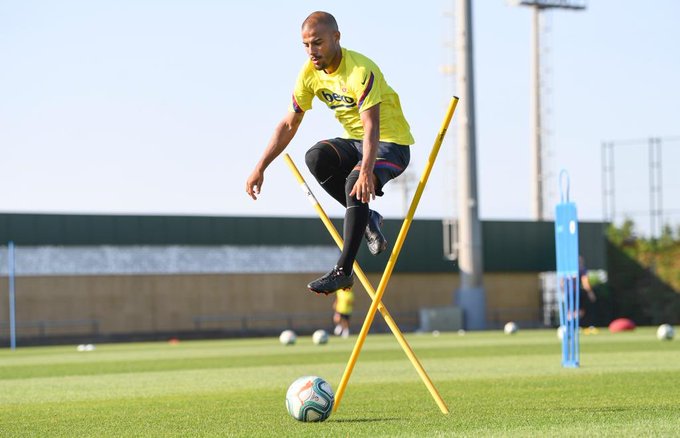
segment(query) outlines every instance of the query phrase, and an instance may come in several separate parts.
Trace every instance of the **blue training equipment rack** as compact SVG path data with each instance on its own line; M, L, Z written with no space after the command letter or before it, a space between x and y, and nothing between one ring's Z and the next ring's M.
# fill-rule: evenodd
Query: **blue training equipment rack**
M555 232L557 275L557 289L560 318L560 330L562 334L562 366L566 368L578 368L580 359L579 352L579 275L578 222L576 204L569 201L569 177L566 171L562 170L560 174L560 200L555 209ZM563 176L566 181L566 194L562 186Z

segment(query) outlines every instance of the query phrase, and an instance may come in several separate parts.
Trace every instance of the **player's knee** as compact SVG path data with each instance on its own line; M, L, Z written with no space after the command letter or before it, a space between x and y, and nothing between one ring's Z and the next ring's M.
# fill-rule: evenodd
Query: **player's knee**
M321 143L317 143L305 153L305 160L306 164L311 173L318 179L320 178L325 179L325 176L329 173L329 169L332 164L331 161L332 155L327 151L328 145Z

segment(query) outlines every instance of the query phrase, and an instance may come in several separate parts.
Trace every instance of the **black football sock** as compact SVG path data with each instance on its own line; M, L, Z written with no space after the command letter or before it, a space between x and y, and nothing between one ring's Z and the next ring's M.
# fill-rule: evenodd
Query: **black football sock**
M369 208L367 203L363 203L354 196L350 197L349 194L357 180L359 175L358 171L353 171L348 178L345 186L347 206L345 214L344 225L344 243L341 255L336 266L342 267L345 274L349 275L353 270L353 264L363 239L368 220Z

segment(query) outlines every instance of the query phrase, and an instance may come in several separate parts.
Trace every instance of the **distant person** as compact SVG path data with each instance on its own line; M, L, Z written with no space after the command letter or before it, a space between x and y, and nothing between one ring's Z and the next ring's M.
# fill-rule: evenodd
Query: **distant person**
M336 325L333 333L337 336L341 336L346 339L350 333L349 324L350 326L350 319L353 311L354 295L352 289L339 289L336 294L336 298L333 304L334 313L333 320Z
M592 315L587 315L586 308L586 299L591 303L596 302L596 296L590 283L587 269L585 265L585 260L583 256L579 256L579 299L579 317L580 325L585 325L586 322L591 322L587 325L592 325ZM589 321L585 321L587 316Z
M310 291L326 294L352 287L354 282L353 263L364 235L371 253L376 256L387 248L387 242L381 231L382 215L369 209L368 202L383 194L384 184L402 173L410 161L410 145L414 143L409 126L403 114L398 95L387 83L381 71L375 63L363 55L340 46L340 34L336 20L330 13L317 11L311 14L302 23L301 36L308 58L298 76L288 112L277 126L261 158L246 181L246 192L255 200L261 192L265 169L288 145L295 135L306 111L310 110L315 96L331 109L346 131L342 137L319 141L307 151L305 158L307 166L324 190L345 207L344 230L344 243L340 257L330 272L308 284ZM278 66L266 64L267 58L262 58L263 68L269 68L277 75Z

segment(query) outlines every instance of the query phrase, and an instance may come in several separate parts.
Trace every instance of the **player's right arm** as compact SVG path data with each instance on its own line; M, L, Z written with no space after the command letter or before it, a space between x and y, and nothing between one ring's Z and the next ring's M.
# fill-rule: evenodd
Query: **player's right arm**
M246 193L254 200L256 200L261 191L264 179L264 172L269 165L288 145L294 137L301 122L304 116L304 112L288 112L276 127L267 147L246 182Z
M589 276L586 273L581 276L581 282L585 291L586 291L588 298L591 302L595 302L596 300L596 296L591 285L589 280Z

